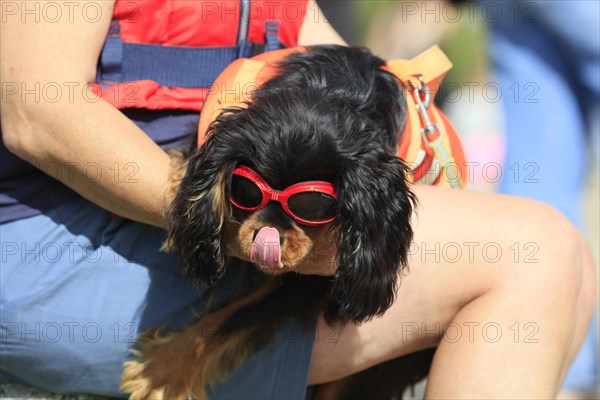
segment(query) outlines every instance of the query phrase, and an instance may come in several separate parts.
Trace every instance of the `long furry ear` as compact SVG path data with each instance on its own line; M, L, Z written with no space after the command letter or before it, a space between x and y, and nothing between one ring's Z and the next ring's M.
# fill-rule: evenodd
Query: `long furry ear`
M383 148L374 145L369 152L360 158L357 165L342 172L338 185L339 216L334 227L338 237L339 268L334 280L331 297L324 315L327 321L344 320L359 323L384 313L391 305L394 299L398 275L407 264L408 253L413 234L410 222L415 201L415 197L407 185L406 175L408 168L400 159L388 153Z
M225 270L226 255L223 231L225 219L228 214L229 210L226 200L226 187L227 181L233 167L228 168L227 164L219 161L215 151L211 151L213 143L208 142L187 161L187 169L176 194L167 213L168 229L168 235L167 242L169 247L176 252L182 261L184 273L197 285L203 283L212 284L221 277Z

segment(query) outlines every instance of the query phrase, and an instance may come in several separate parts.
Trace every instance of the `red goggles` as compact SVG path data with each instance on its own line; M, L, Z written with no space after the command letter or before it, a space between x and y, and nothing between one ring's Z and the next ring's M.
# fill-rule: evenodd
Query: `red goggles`
M331 183L323 181L308 181L295 184L281 191L272 189L258 173L245 166L239 166L234 169L229 200L237 208L247 211L255 211L264 207L272 200L280 203L285 212L297 222L304 225L315 226L330 223L335 219L337 198L334 187Z

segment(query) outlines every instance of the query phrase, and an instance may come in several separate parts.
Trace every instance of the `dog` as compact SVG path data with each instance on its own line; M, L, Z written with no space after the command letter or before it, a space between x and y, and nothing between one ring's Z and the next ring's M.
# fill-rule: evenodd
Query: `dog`
M276 65L274 74L251 93L249 100L220 110L207 128L206 141L188 155L174 155L174 196L169 209L167 246L180 257L185 274L197 285L216 285L225 273L233 258L251 262L266 276L261 286L215 311L209 313L183 331L166 335L156 328L142 335L137 359L125 363L121 387L132 399L206 397L205 387L223 380L237 367L274 340L275 330L260 328L293 320L308 331L321 314L329 324L362 323L382 314L393 304L401 276L407 272L409 247L413 237L411 217L418 201L411 189L413 169L398 155L399 140L409 112L404 86L381 59L364 48L328 45L309 47L289 52ZM435 349L427 349L374 367L342 381L319 388L314 398L400 398L405 389L427 376ZM333 276L314 275L316 266L330 263Z

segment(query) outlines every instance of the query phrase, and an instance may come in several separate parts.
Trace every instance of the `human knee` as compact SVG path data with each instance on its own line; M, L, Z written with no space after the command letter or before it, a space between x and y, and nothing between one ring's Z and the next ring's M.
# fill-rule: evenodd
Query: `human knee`
M557 279L566 290L567 300L569 300L574 304L581 303L582 296L586 298L595 296L595 268L592 261L591 252L588 243L579 230L564 218L560 215L561 221L558 227L562 227L561 232L545 244L548 246L556 246L556 260L552 265L552 269L551 274L555 274Z
M518 280L524 280L532 291L541 291L545 296L551 293L555 297L561 297L563 302L570 302L574 304L578 299L582 284L583 268L589 268L586 264L587 260L582 256L582 252L589 251L585 242L578 230L559 212L553 208L537 201L523 199L520 205L523 218L518 224L520 228L515 231L507 244L513 250L514 270L518 275L511 275ZM524 251L520 253L515 252L517 248Z

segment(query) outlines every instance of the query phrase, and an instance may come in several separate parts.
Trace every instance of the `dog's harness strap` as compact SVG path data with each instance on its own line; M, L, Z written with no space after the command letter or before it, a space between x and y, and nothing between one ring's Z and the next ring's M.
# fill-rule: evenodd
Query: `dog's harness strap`
M110 28L99 61L96 80L104 87L110 84L150 80L167 87L192 88L209 88L221 72L231 63L237 59L250 57L263 50L262 45L242 40L235 46L221 47L205 47L201 48L133 43L126 43L121 40L119 20L112 20ZM264 51L279 49L284 47L278 39L279 27L279 21L267 21L266 28Z
M405 128L400 137L397 155L405 161L412 169L412 182L463 188L468 180L464 154L459 138L452 125L439 109L433 104L431 87L437 88L446 73L452 66L450 62L438 47L434 47L412 60L392 60L384 68L395 75L407 92L407 120ZM251 100L252 92L275 74L277 62L294 52L304 52L307 48L297 47L269 52L247 59L239 59L227 67L218 77L201 113L198 131L198 147L204 143L209 125L228 107L244 107Z

